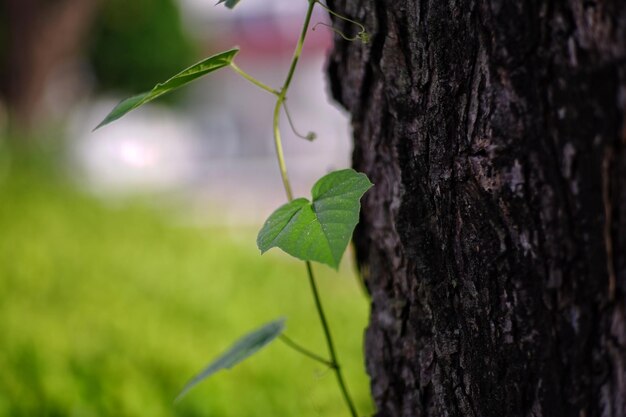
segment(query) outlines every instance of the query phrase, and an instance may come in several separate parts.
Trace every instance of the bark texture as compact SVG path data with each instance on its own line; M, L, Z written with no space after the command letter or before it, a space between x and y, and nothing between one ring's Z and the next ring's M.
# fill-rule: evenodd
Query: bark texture
M371 321L366 336L366 358L379 416L568 417L626 417L626 2L622 0L517 1L501 0L333 0L328 5L346 16L366 24L372 41L364 45L338 39L328 67L334 96L351 113L355 139L354 168L368 174L376 186L364 198L362 220L355 236L358 261L372 297ZM348 33L355 28L342 21L334 23Z

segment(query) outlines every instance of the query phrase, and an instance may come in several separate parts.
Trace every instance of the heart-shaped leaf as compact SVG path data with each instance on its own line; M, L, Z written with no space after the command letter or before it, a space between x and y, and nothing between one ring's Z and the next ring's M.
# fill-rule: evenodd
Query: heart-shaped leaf
M203 60L189 67L162 83L157 84L152 90L126 99L119 103L94 130L106 125L122 117L129 112L153 100L162 95L179 88L201 77L214 71L230 65L239 49L235 48L230 50L219 53Z
M220 5L218 4L224 3L227 8L232 9L238 4L240 0L221 0L216 4Z
M183 398L191 389L204 380L215 373L223 369L229 369L257 352L278 337L285 328L285 319L280 319L269 323L249 333L240 339L227 350L187 383L181 392L176 398L176 402Z
M366 175L350 169L333 172L321 178L312 188L312 202L302 197L280 207L267 220L258 235L257 244L262 253L273 247L278 247L298 259L323 263L337 269L359 219L360 199L372 185Z

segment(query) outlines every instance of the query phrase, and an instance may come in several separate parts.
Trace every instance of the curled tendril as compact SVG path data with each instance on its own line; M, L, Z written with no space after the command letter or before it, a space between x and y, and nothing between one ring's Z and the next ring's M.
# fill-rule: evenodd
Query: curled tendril
M323 22L318 22L311 28L314 32L319 25L324 26L330 29L344 39L348 41L355 41L359 39L357 35L353 37L349 37L344 33L338 29L330 25Z
M357 34L358 39L364 44L368 44L370 41L370 37L368 33L364 31L362 31Z
M368 33L363 31L359 32L355 36L351 37L348 36L344 33L338 29L334 27L323 22L318 22L313 26L312 30L315 31L318 26L321 25L327 27L347 41L355 41L360 40L364 44L368 44L370 39Z
M317 138L317 134L314 132L309 132L305 135L303 135L296 129L287 106L286 102L283 102L283 107L289 123L291 129L296 136L302 139L304 139L311 142L315 140Z
M325 23L319 22L311 29L315 30L318 25L322 25L328 27L344 39L348 41L355 41L360 40L364 44L369 43L370 37L364 25L360 23L337 13L331 9L323 3L318 0L315 1L329 13L334 16L342 20L346 21L355 25L359 27L360 31L356 35L352 37L347 36L346 34L334 27Z

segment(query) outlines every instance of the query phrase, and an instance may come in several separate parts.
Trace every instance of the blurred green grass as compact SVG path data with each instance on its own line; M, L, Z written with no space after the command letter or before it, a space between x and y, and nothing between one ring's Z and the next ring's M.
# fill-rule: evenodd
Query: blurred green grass
M269 416L328 417L347 415L332 373L277 341L235 369L220 373L202 384L175 406L172 401L187 380L242 334L281 315L287 318L287 334L323 355L326 351L310 294L303 265L276 252L260 257L255 246L255 230L214 227L198 228L180 226L171 217L141 203L106 205L75 190L46 163L17 155L10 164L0 157L0 416L144 417L176 416L265 417ZM372 412L361 346L367 318L367 304L346 261L339 275L325 267L317 267L321 290L349 384L362 416Z

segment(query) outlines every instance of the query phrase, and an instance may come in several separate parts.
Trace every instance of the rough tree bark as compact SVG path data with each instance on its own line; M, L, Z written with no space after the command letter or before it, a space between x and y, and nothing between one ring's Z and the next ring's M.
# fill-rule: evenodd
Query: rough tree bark
M328 66L334 96L351 113L355 141L354 168L367 173L376 185L364 199L362 221L355 236L358 260L372 297L371 322L366 334L366 358L379 416L572 417L626 417L626 2L622 0L517 1L496 0L329 0L330 6L349 17L364 22L373 36L367 45L338 40ZM335 21L345 31L353 30L347 23Z

